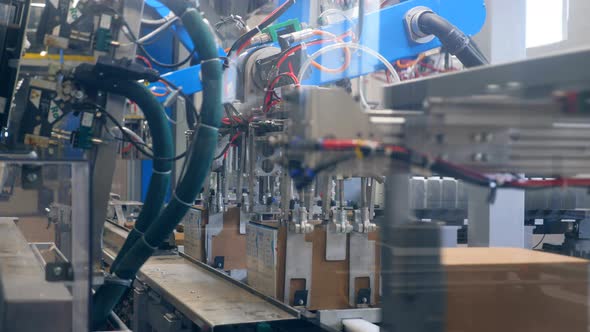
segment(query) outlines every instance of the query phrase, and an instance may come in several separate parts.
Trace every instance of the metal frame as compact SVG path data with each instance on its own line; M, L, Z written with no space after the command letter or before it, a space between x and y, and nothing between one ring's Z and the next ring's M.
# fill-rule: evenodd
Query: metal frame
M555 88L574 87L581 82L590 82L590 74L579 68L587 68L590 64L590 50L582 49L560 54L498 65L479 67L455 73L451 73L427 78L409 81L391 85L385 88L384 107L396 110L421 110L428 98L437 97L446 98L479 95L488 95L492 93L516 94L520 96L541 96Z
M95 278L96 283L102 283L102 264L101 260L102 254L102 234L107 212L108 203L110 199L110 193L116 165L117 145L113 144L99 146L93 157L94 163L92 163L91 176L92 181L91 186L92 189L91 194L92 218L91 218L93 238L97 239L93 241L91 254L94 266ZM130 23L134 33L138 36L141 19L143 15L144 2L141 0L125 0L123 14ZM121 123L123 119L123 112L125 108L125 98L118 96L108 96L106 108L111 110L111 114ZM114 56L118 58L126 57L133 58L136 53L136 46L117 49ZM106 125L113 125L110 121ZM103 130L103 135L108 135ZM126 37L122 36L125 42Z

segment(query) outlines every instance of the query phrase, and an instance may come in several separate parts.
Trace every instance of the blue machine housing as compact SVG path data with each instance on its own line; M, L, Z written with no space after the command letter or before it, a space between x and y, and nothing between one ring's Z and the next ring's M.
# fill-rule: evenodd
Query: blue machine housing
M396 5L366 14L363 25L363 30L359 39L359 43L376 51L392 62L396 60L416 56L424 52L441 46L440 41L436 38L429 43L419 44L410 39L404 21L407 12L413 8L420 6L427 7L448 20L466 34L471 36L477 34L481 30L486 18L486 9L484 0L407 0ZM311 85L324 85L345 78L352 78L362 76L385 68L374 56L357 52L353 52L352 60L347 70L341 73L330 73L312 70L310 75L301 83ZM182 88L186 94L191 94L201 91L200 72L200 65L187 68L163 75ZM302 21L309 21L310 5L313 0L298 0L279 20L283 21L294 17ZM351 28L356 29L357 19L353 19L354 27L348 21L320 28L338 34L344 33ZM339 68L342 56L321 56L318 61L328 67ZM192 43L183 27L174 25L174 29L179 39L188 49L192 49ZM146 3L163 16L167 16L170 10L156 0L147 0ZM307 52L311 54L320 49L320 45L307 48ZM220 56L225 56L224 52L220 49Z

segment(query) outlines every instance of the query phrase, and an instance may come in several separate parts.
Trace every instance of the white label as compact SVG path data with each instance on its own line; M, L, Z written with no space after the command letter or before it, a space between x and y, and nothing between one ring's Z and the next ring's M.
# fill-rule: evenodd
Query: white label
M86 112L84 112L82 116L82 118L81 125L84 127L92 127L94 117L92 113Z
M104 14L102 15L101 16L100 23L100 27L104 29L110 29L111 25L112 17L109 15Z
M50 104L49 112L48 113L48 122L51 124L58 120L63 114L63 113L57 104L53 101L51 101Z
M80 17L81 15L80 11L77 8L78 0L73 0L75 1L70 2L70 6L68 10L67 20L66 18L66 20L68 24L71 24L72 23Z
M37 89L31 89L29 97L30 102L38 109L40 105L41 95L42 95L42 91Z

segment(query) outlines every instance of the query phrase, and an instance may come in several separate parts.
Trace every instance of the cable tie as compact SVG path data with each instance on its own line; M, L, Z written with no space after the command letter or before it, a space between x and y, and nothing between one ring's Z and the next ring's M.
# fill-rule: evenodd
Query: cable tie
M180 203L191 208L193 207L193 204L192 204L185 202L178 197L176 193L176 191L174 191L173 194L173 198L179 202Z
M200 126L199 127L207 128L211 130L218 131L219 129L219 128L209 125L202 123L198 125Z
M201 60L201 65L202 65L209 62L217 62L221 60L223 60L221 61L225 60L219 57L214 57L216 58L205 59L207 60Z
M131 230L131 232L135 232L134 231L138 233L142 236L144 235L144 232L140 231L135 227Z
M166 172L159 171L154 168L152 168L152 172L156 174L165 175L171 174L172 172L172 170L164 171Z
M155 251L156 249L157 251L158 247L153 246L149 243L147 241L145 237L146 236L142 236L141 238L145 245L151 249Z
M131 279L123 279L119 277L115 274L112 274L105 276L104 281L105 284L114 284L123 286L127 288L130 288L132 284L133 280Z

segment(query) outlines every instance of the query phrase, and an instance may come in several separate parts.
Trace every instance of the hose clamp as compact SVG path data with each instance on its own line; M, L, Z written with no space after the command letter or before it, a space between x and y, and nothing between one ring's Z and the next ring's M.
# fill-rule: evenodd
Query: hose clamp
M404 20L407 31L410 39L416 43L423 44L431 42L435 37L434 35L425 33L422 30L419 25L419 20L422 15L426 13L434 13L434 11L427 7L423 6L419 6L411 9L405 14Z
M111 284L125 286L123 287L129 288L131 287L133 280L131 279L123 279L119 277L115 274L108 274L110 275L106 275L104 280L104 284Z
M172 170L165 171L161 171L157 170L154 168L152 168L152 172L155 174L164 175L170 175L172 172Z
M173 198L177 201L183 205L188 206L186 207L193 208L194 206L194 204L190 204L190 203L184 201L178 197L176 191L174 191L173 194Z

